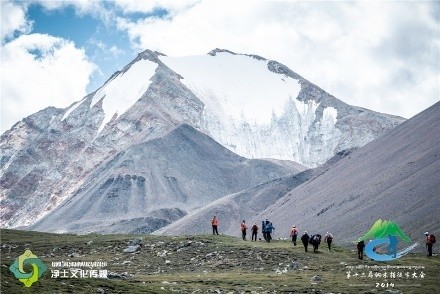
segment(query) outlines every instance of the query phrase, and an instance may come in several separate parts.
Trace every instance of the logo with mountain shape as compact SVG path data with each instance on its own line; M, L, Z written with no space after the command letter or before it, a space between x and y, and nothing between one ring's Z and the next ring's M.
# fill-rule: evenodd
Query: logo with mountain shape
M374 260L379 261L390 261L401 257L405 255L415 248L418 244L418 242L398 252L397 249L399 241L399 238L407 243L411 242L410 238L404 233L396 223L392 221L378 219L373 225L369 231L363 236L359 238L359 241L366 241L370 240L365 248L365 252L368 257ZM377 251L378 248L387 244L387 254L379 254Z
M35 255L29 250L26 250L23 254L19 256L9 268L16 278L20 281L27 287L31 287L33 283L37 281L43 274L47 270L47 266ZM33 270L29 273L24 271L24 266L28 264L32 266Z

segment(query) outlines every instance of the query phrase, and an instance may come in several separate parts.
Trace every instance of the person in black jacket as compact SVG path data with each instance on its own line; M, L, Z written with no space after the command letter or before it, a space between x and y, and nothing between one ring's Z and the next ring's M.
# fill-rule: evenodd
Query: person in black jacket
M301 238L301 240L304 246L305 250L305 252L308 252L308 246L310 237L309 236L307 232L308 231L305 231Z
M309 241L309 243L313 246L314 250L314 253L316 253L318 252L318 248L320 244L322 236L319 234L314 235L310 236Z
M259 229L256 223L255 222L251 229L252 233L252 241L257 241L257 239L258 229Z
M363 258L363 254L365 246L365 242L363 240L359 240L359 242L357 244L358 257L361 261Z

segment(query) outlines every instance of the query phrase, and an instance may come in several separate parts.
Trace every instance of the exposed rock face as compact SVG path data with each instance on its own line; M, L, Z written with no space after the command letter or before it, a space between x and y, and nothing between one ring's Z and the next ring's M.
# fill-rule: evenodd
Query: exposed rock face
M149 233L172 222L185 215L187 211L206 205L225 195L243 190L299 170L289 162L280 163L256 159L250 160L236 155L207 136L188 125L181 125L166 136L135 145L119 153L109 162L96 170L85 184L69 199L31 227L33 230L57 232L126 232Z
M317 166L341 150L362 145L400 123L403 119L347 105L326 93L281 64L253 55L242 55L216 49L209 55L191 58L173 59L156 52L146 50L119 72L115 73L101 88L65 109L48 108L23 119L2 135L0 140L1 156L1 212L2 226L7 227L27 226L49 213L67 199L93 195L100 188L119 186L119 192L141 186L142 170L132 171L131 166L120 172L107 176L106 171L113 170L114 164L130 150L143 151L138 146L164 136L183 123L187 124L208 135L226 147L242 156L250 158L270 158L294 160L308 166ZM173 192L167 195L169 204L180 192L175 183L182 183L182 178L170 177L166 185ZM249 183L256 184L269 178L254 174L249 169ZM176 205L149 207L149 212L164 209L175 209ZM167 224L182 213L178 213L170 218L159 218L158 223ZM280 176L287 171L283 165L274 175ZM219 197L236 190L231 190L212 194ZM298 164L291 172L299 171L304 168ZM152 228L143 227L139 222L138 229L148 231ZM212 179L205 179L204 186L210 186ZM152 173L151 177L163 178Z

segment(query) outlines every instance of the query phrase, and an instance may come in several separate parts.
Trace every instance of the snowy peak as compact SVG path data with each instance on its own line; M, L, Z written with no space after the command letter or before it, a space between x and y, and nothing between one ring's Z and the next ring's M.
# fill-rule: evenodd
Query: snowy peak
M366 117L360 117L360 111L355 107L347 105L306 80L283 64L256 55L240 54L224 49L216 49L203 56L172 57L162 56L158 57L164 64L181 77L180 81L204 103L201 125L213 138L231 150L243 156L251 158L271 158L292 160L313 167L323 163L339 151L353 147L360 147L375 138L377 134L398 124L402 119L369 112ZM373 130L369 114L382 120L379 128ZM360 123L355 130L346 127L344 121Z
M144 96L148 106L153 99L166 114L165 117L175 125L181 123L193 124L207 133L220 143L239 155L250 158L271 158L292 160L311 167L324 163L336 153L347 148L363 146L384 131L389 129L400 123L403 119L376 113L347 105L303 78L281 63L252 54L240 54L224 49L214 49L206 55L178 57L170 57L156 51L146 50L138 54L136 58L121 71L116 73L93 95L90 108L97 106L103 110L95 137L99 136L109 122L114 123ZM85 99L67 110L63 117L64 121ZM150 86L160 92L147 95ZM191 113L191 121L186 120L187 113ZM165 109L164 105L172 106L171 110ZM176 97L184 97L185 103ZM356 128L348 127L355 122ZM189 110L187 105L194 106ZM372 122L380 120L378 124Z
M219 53L227 53L233 55L239 55L251 57L258 60L268 60L258 55L250 54L244 54L236 53L226 49L222 49L216 48L208 53L208 55L215 56Z
M268 62L264 59L255 59L245 55L241 55L222 50L214 50L215 55L211 54L203 56L174 57L161 56L160 60L166 65L182 77L181 82L199 97L205 105L206 116L222 116L226 120L230 120L237 124L243 121L251 123L264 124L270 124L273 112L278 116L282 115L284 107L288 100L296 98L302 88L297 80L282 75L276 74L268 70Z
M217 53L228 53L233 55L237 55L238 54L229 50L225 49L215 48L217 49L212 50L207 54L215 57Z
M126 112L146 91L151 83L151 79L154 74L157 67L157 64L147 59L142 59L131 65L130 69L120 73L107 83L94 94L90 107L93 107L97 103L102 100L102 108L105 114L105 116L100 125L98 131L98 135L104 127L115 115L118 116Z

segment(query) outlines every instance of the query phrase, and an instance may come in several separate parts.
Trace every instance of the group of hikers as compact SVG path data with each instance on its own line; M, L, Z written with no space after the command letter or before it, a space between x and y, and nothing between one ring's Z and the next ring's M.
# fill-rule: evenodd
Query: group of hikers
M303 245L306 253L308 250L309 243L313 247L313 251L316 253L321 242L322 236L319 234L309 235L307 231L305 231L300 239ZM262 223L262 229L263 237L266 242L270 242L273 238L275 228L272 223L266 218ZM425 233L426 239L427 256L432 256L432 247L435 242L435 236L427 232ZM291 240L294 246L298 245L297 244L297 239L299 232L296 226L294 224L290 231ZM357 244L357 248L358 258L362 260L364 252L365 246L365 242L361 239ZM333 236L331 233L327 232L324 236L324 242L327 243L329 253L332 248ZM214 235L218 235L218 226L219 222L217 217L215 215L211 221L212 229ZM240 229L242 233L242 239L246 241L247 231L248 228L244 219L240 225ZM251 228L252 235L251 240L256 242L259 228L255 222ZM375 251L375 248L372 250Z
M308 232L306 230L300 238L306 252L308 252L308 248L309 244L313 246L315 252L317 252L320 244L322 236L319 234L309 236ZM275 229L272 223L267 219L262 222L262 231L263 237L266 242L271 242ZM294 246L298 245L297 244L297 237L299 232L295 225L293 225L290 234L291 239ZM212 229L214 235L218 235L218 226L219 222L217 217L215 215L211 221ZM251 240L256 242L259 229L258 225L254 223L251 228L252 235ZM242 239L246 241L247 231L248 228L244 219L240 225L240 229L242 233ZM331 251L331 246L333 239L333 235L327 232L324 238L324 242L327 242L328 250Z

